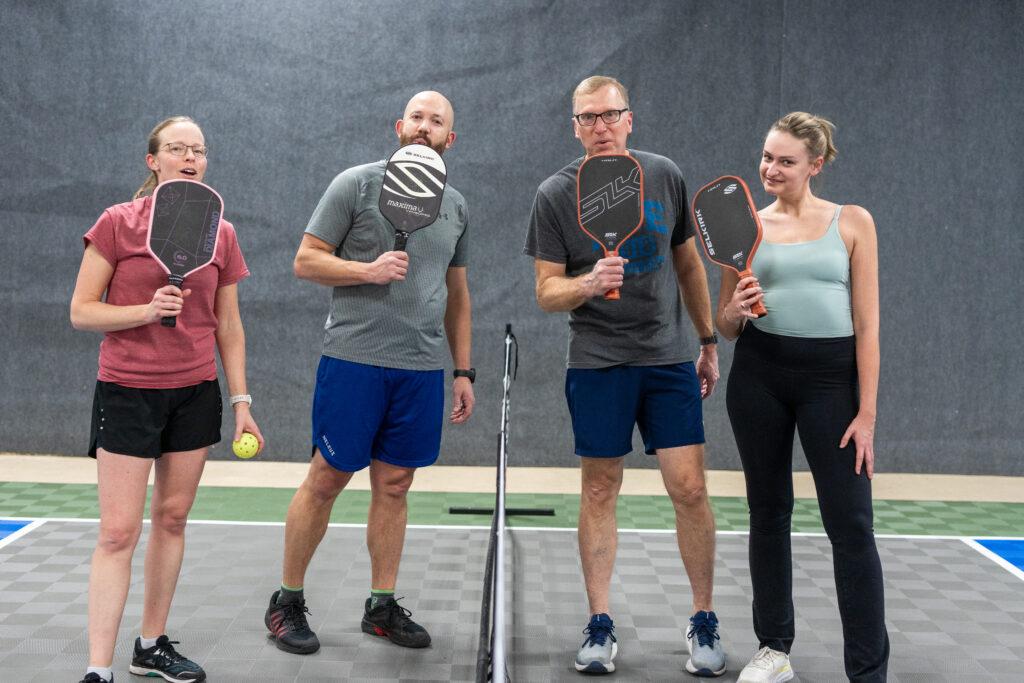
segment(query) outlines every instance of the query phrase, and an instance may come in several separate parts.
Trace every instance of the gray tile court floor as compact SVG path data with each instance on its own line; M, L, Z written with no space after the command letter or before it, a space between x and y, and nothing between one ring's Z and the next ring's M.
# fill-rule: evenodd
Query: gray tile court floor
M332 526L314 561L306 585L313 626L324 645L318 654L302 657L279 652L266 636L262 621L269 596L278 581L284 529L279 525L232 523L189 523L186 557L168 629L182 651L205 666L211 682L260 681L473 681L487 531L481 528L409 528L398 589L416 618L433 633L433 647L419 651L405 650L360 632L359 620L370 574L362 527ZM1024 681L1024 581L954 538L880 538L892 651L890 681ZM87 659L86 620L88 567L96 531L96 522L51 520L0 548L0 681L78 681ZM509 543L510 673L514 681L581 681L570 663L582 637L586 611L574 530L512 529ZM621 646L614 681L697 681L682 670L686 657L683 640L690 604L689 591L672 533L623 531L612 589L612 612ZM798 635L792 656L798 682L844 681L840 632L828 541L819 536L797 536L793 543ZM755 648L750 620L745 534L719 534L716 573L716 605L729 658L729 672L719 680L732 682ZM117 681L141 680L127 674L130 648L141 618L142 552L136 551L134 578L115 657Z

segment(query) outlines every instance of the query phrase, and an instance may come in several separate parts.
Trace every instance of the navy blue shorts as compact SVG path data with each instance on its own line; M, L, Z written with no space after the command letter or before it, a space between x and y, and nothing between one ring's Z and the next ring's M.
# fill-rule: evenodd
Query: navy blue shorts
M632 435L634 424L639 427L647 455L657 450L704 443L704 436L700 388L693 362L671 365L649 366L616 366L598 369L569 368L566 376L565 391L573 427L576 455L590 457L619 457L632 451Z
M444 408L444 374L442 369L426 371L395 369L363 364L322 356L318 367L312 414L312 443L330 465L340 471L353 472L366 468L374 458L397 466L415 468L433 464L439 456Z

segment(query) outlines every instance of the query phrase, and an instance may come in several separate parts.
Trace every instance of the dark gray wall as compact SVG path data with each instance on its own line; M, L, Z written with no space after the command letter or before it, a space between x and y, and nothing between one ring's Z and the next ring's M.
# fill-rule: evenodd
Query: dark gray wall
M0 7L0 127L4 139L0 200L2 390L0 394L0 451L82 453L86 445L99 335L72 331L67 311L82 250L81 237L105 206L127 200L144 177L145 137L154 122L180 112L200 120L213 151L207 181L221 192L254 276L239 287L249 340L249 379L257 417L271 444L266 458L303 461L308 453L308 410L328 292L291 276L291 261L306 221L325 186L342 168L385 157L395 145L392 127L410 94L424 88L440 89L456 104L458 141L447 157L451 183L467 195L472 219L471 268L478 409L470 425L446 430L442 463L490 464L498 429L503 324L511 321L521 343L521 371L513 393L513 464L574 464L561 384L567 329L564 315L544 315L534 306L532 261L521 255L526 219L537 183L581 152L571 133L569 95L579 79L596 73L615 74L630 87L636 122L632 145L667 155L678 162L691 189L727 171L754 181L762 134L776 117L795 108L820 113L837 122L839 155L819 190L832 201L865 205L874 215L880 236L883 363L876 448L880 470L1024 474L1020 402L1024 371L1019 351L1021 236L1021 140L1024 135L1024 5L1016 2L838 2L789 0L737 2L348 2L8 2ZM739 468L724 406L724 386L705 404L710 468ZM722 345L721 372L728 374L732 349ZM708 271L716 295L719 273ZM213 457L231 457L222 444Z

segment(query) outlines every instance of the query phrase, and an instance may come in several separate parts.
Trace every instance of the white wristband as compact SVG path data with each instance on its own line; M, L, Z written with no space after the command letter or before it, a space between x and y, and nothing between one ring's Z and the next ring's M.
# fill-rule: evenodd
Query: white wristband
M241 402L245 402L251 406L252 402L252 396L248 394L241 395L234 395L229 398L229 402L232 407L236 404Z

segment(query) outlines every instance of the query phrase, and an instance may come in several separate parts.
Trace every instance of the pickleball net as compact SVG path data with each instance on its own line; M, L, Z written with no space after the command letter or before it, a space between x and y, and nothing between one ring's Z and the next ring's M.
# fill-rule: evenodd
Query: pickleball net
M449 507L449 514L492 515L485 567L481 606L480 627L477 654L476 683L511 681L508 669L508 621L506 613L507 596L506 558L507 516L555 516L554 508L506 508L506 479L508 463L508 454L511 388L518 371L518 342L511 329L511 324L506 324L504 343L505 349L501 417L497 450L495 500L493 508L471 507Z
M518 343L511 330L511 325L507 323L504 338L505 351L500 430L498 435L495 500L484 577L476 676L477 683L485 683L489 681L508 681L506 649L506 582L505 578L506 536L506 481L508 453L510 393L518 368Z

